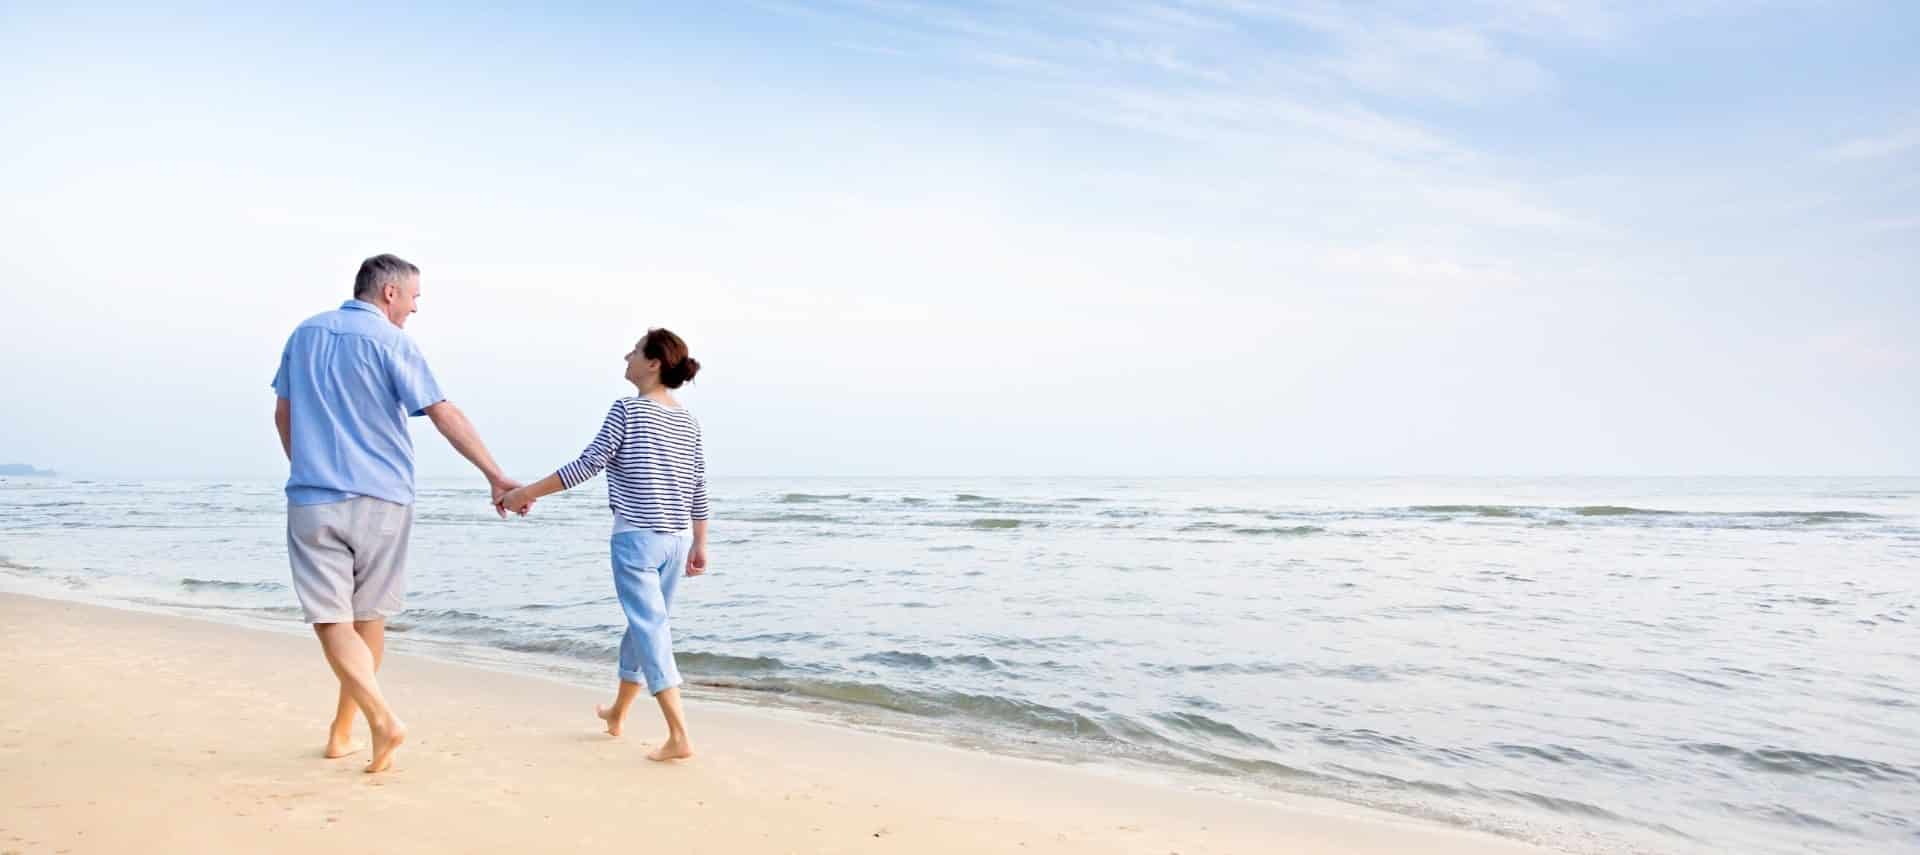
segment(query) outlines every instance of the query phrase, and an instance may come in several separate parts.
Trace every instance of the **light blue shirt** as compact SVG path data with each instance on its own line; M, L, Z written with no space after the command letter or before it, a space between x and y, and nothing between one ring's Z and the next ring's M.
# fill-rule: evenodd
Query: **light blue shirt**
M375 305L350 299L337 310L314 316L295 329L286 344L272 388L291 403L291 473L285 489L290 503L297 505L321 504L365 496L401 504L414 502L414 457L406 419L445 399L416 344Z

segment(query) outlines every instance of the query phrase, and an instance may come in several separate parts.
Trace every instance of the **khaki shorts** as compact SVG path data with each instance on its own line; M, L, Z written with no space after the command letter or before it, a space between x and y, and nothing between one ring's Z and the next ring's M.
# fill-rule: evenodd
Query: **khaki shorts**
M308 623L338 623L388 618L400 612L404 602L404 571L413 517L413 507L367 497L356 497L342 502L288 506L288 543L293 587Z

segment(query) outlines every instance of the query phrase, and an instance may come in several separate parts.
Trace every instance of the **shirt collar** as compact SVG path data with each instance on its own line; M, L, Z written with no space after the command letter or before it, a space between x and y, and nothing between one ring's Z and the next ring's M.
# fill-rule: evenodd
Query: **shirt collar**
M356 298L344 302L340 308L343 310L358 310L370 312L385 317L385 313L382 309L375 305L365 301Z

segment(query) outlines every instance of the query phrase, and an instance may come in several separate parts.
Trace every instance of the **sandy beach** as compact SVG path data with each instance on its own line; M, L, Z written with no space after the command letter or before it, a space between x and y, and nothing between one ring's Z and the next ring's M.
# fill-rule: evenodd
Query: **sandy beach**
M391 774L363 775L364 754L330 762L318 756L334 685L311 640L292 634L12 595L0 597L0 835L0 851L25 853L262 851L333 852L344 846L394 852L589 851L613 846L711 853L813 852L1300 853L1515 853L1539 851L1499 838L1306 800L1285 805L1200 791L1137 774L1000 756L848 729L789 712L715 703L694 703L698 759L662 766L642 757L657 723L638 711L624 739L600 733L591 710L603 693L552 681L408 656L401 640L386 666L389 690L413 733Z

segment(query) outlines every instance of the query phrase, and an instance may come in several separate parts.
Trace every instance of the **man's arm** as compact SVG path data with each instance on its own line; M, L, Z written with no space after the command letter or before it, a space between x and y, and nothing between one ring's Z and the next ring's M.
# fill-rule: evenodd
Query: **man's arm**
M290 400L284 397L278 397L274 415L274 420L283 449L289 461L291 461L291 425Z
M442 400L425 408L424 412L451 446L480 470L492 488L492 499L497 501L502 495L520 485L504 476L471 423L461 410L449 401Z

